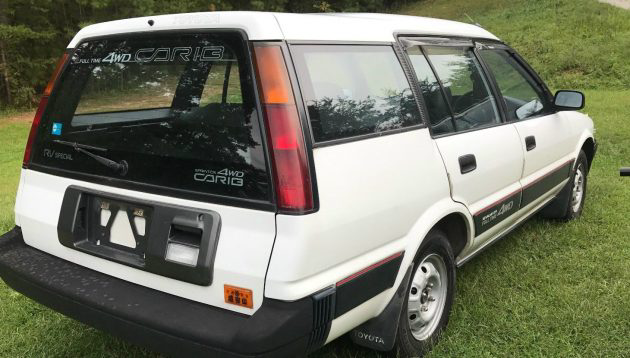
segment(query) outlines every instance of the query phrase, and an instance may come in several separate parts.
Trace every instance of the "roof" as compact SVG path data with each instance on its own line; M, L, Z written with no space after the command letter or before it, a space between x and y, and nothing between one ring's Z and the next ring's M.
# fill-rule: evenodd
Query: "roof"
M304 14L232 11L234 12L206 12L143 17L100 23L88 26L79 31L68 47L74 47L84 38L133 32L190 29L226 28L243 29L251 40L340 41L377 41L392 42L396 33L431 35L454 36L495 39L496 37L479 26L446 20L413 16L367 13L334 13ZM150 27L149 20L153 20L154 24Z

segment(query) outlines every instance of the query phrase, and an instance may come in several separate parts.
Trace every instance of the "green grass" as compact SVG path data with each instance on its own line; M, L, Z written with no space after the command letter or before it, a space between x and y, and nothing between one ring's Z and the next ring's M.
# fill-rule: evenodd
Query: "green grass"
M14 226L14 220L13 207L19 179L19 172L22 162L24 148L30 125L26 123L8 123L2 119L14 114L14 112L5 112L0 114L0 217L0 233L4 233Z
M533 219L458 271L457 293L449 327L430 357L461 356L545 356L586 357L630 356L630 240L627 234L630 230L630 179L618 177L619 166L630 165L630 91L591 90L586 92L588 104L585 110L595 119L600 148L589 177L588 196L583 216L576 222L562 223ZM71 356L94 357L150 356L154 354L65 317L33 302L0 283L0 356ZM0 211L0 230L4 232L13 226L13 205L25 142L29 127L27 123L4 123L0 120ZM315 353L314 357L349 357L378 356L374 352L354 346L348 339L343 337Z
M555 88L604 88L627 89L630 85L630 11L621 9L591 0L424 0L402 9L404 14L451 19L470 23L470 18L515 48L539 73L546 81L549 86Z
M630 357L630 179L619 177L618 168L630 164L630 13L591 1L545 1L449 0L423 2L405 9L410 14L465 20L467 14L515 47L556 88L586 89L587 105L584 111L595 119L600 147L589 178L587 200L583 216L575 222L562 223L533 219L458 271L457 292L449 327L430 357L558 356L567 357ZM0 356L67 356L100 357L154 356L150 352L126 343L47 309L14 292L0 282ZM8 123L2 118L14 113L0 112L0 231L4 232L13 226L13 205L25 142L29 127L26 123ZM315 357L376 357L377 353L357 347L342 337L316 353Z

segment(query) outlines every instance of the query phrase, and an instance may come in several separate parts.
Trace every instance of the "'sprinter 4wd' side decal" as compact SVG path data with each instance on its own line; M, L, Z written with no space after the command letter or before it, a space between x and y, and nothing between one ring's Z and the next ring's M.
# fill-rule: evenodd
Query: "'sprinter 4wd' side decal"
M494 226L519 210L521 206L522 192L520 189L493 203L474 214L475 232L477 236Z
M476 236L481 234L516 212L521 208L526 206L545 193L552 189L570 176L574 160L572 159L563 164L520 189L504 197L480 210L473 215L475 227Z

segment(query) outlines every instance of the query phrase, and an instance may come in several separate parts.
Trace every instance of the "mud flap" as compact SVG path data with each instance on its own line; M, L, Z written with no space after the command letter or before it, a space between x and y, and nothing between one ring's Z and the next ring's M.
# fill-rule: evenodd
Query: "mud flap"
M395 342L401 311L407 291L410 277L413 265L408 268L408 269L397 291L389 303L380 315L369 320L351 331L351 339L355 344L379 351L389 351L393 349Z

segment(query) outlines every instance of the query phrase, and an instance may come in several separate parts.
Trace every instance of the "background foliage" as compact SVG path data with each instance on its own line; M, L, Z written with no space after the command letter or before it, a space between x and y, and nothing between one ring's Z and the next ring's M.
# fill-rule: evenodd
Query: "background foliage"
M406 2L393 0L263 0L181 0L177 1L163 0L0 0L0 107L31 107L38 99L38 95L43 90L56 62L73 36L80 28L93 23L133 17L159 14L204 11L235 10L282 11L295 12L342 11L383 11Z
M566 88L585 90L587 101L585 111L596 121L599 149L589 176L587 200L581 220L565 223L535 218L458 270L456 296L448 329L430 357L630 357L630 272L628 264L630 260L630 180L619 177L618 168L630 164L630 12L590 0L423 0L412 2L397 11L404 14L436 17L479 23L518 50L553 89ZM0 357L160 357L155 353L138 347L75 321L34 302L0 283ZM33 113L0 108L0 235L15 226L13 210L25 145ZM20 4L22 11L37 13L42 21L61 22L62 6L84 16L78 24L132 16L141 11L131 4L145 3L137 0L118 1L118 6L93 7L91 1L79 1L19 0L0 0L14 9ZM11 50L23 55L30 51L50 51L47 56L26 58L33 63L35 58L45 59L38 84L33 87L33 93L39 93L58 57L80 25L69 26L65 34L46 37L47 31L11 20L11 26L23 25L20 46ZM378 353L356 346L346 337L341 337L312 356L319 358L382 357ZM355 1L345 7L336 2L303 2L303 11L365 10L367 5ZM195 4L182 0L176 5L161 0L161 10L154 1L149 9L172 12ZM29 78L37 66L14 62L29 69L15 75L22 80ZM230 1L234 9L243 4L253 8L253 2ZM9 38L8 29L1 27L0 38ZM227 9L226 1L215 4L216 9ZM55 9L48 16L37 8ZM209 2L205 2L195 10L209 9ZM376 6L392 6L375 1ZM0 84L0 98L5 94ZM0 83L4 81L0 67ZM88 15L94 10L99 16Z

